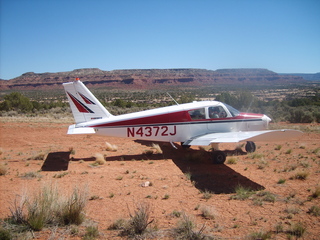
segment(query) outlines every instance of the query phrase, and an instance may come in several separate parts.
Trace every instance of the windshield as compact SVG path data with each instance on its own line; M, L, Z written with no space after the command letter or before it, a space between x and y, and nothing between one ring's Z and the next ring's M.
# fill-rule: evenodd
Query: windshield
M233 117L237 116L241 113L240 112L231 106L227 104L224 103L224 104L230 112Z

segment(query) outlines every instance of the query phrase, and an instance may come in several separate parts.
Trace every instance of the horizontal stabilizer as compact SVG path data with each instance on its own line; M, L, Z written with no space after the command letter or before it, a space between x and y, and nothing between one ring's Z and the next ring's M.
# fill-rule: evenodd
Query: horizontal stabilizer
M68 129L68 134L94 134L95 132L94 128L88 127L76 127L76 125L70 125Z

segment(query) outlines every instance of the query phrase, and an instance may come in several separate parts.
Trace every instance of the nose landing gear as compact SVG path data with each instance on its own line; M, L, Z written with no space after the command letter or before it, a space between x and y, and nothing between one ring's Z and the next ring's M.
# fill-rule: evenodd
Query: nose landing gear
M256 146L254 142L250 141L248 141L245 146L245 148L246 152L251 153L256 151Z

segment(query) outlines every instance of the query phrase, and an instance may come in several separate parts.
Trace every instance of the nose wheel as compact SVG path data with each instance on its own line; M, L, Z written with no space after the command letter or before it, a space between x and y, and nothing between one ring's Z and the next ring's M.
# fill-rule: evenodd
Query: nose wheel
M226 156L225 152L221 151L213 151L212 154L212 156L211 156L213 164L222 164L224 163L226 159Z
M246 152L251 153L256 151L256 146L254 142L250 141L248 141L245 146L245 148Z

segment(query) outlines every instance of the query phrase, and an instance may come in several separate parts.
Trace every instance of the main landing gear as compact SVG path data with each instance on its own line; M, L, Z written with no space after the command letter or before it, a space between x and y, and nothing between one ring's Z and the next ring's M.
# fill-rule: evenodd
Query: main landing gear
M224 164L224 163L226 160L226 153L223 151L219 150L219 144L217 143L212 143L211 146L212 147L211 158L213 164ZM250 141L248 141L245 146L245 149L247 153L251 153L256 151L256 146L254 142ZM186 149L190 148L190 145L183 145L183 141L181 144L182 148Z
M218 144L214 143L216 144L211 144L213 150L211 154L211 157L213 164L222 164L225 162L226 158L226 153L222 151L219 150L219 148ZM255 152L256 148L256 146L254 142L250 141L248 141L245 146L245 149L247 153L250 153Z
M222 151L218 150L219 151L214 151L210 154L213 154L211 155L212 163L215 164L223 164L225 162L226 158L226 153Z

